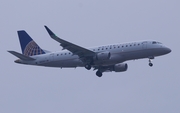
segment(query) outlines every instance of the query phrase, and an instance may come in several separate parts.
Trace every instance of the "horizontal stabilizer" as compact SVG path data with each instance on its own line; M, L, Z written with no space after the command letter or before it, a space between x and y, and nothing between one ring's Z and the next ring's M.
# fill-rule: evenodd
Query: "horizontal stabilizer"
M30 61L35 60L35 59L24 55L14 51L8 51L8 52L21 59L21 60Z

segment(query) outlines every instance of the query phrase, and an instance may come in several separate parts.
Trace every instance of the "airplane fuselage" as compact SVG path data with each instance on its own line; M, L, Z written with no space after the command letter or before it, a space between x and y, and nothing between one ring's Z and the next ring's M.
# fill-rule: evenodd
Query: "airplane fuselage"
M133 42L117 44L113 44L95 47L89 48L88 49L72 43L60 38L54 33L46 26L44 26L48 33L52 39L58 42L63 49L62 51L53 52L49 52L40 48L36 42L29 36L27 32L23 30L17 31L21 47L22 53L22 54L15 51L7 51L20 59L14 61L17 63L31 65L42 66L51 67L68 68L85 67L89 71L92 67L93 69L98 71L96 71L96 76L101 77L103 72L113 71L116 72L123 72L127 71L128 67L128 63L123 63L128 60L134 60L138 59L147 58L149 59L149 66L153 66L151 59L154 59L155 57L167 54L171 52L171 49L170 49L162 44L162 43L154 41L145 41Z
M163 55L169 53L171 50L163 45L162 43L154 41L142 41L140 42L136 42L120 44L115 44L103 46L96 47L90 48L88 49L90 50L97 53L107 52L111 53L108 55L110 55L109 59L106 59L98 60L95 55L93 61L93 66L100 66L98 65L104 66L113 65L119 63L121 63L128 60L132 60L145 58L149 58L153 59L154 57ZM54 67L58 67L62 68L69 67L84 67L85 65L82 60L78 55L74 55L72 52L65 50L62 51L54 52L39 55L31 56L31 57L37 59L33 61L26 61L20 60L20 59L15 61L16 63L20 63L24 64L41 66Z

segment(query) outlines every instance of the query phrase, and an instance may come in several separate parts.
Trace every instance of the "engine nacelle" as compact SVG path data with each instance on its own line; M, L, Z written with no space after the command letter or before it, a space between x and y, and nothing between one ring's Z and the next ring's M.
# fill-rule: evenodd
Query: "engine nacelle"
M118 63L120 64L115 64L114 66L114 70L112 71L119 72L127 71L128 67L129 66L125 63Z
M95 60L100 60L101 61L110 59L111 55L110 52L106 51L107 52L103 52L97 53L94 59Z

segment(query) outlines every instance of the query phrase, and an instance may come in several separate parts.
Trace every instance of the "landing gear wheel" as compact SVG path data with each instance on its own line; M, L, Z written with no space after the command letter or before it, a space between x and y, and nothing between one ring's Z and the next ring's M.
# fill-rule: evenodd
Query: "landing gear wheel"
M98 77L102 77L102 72L98 71L97 70L96 74Z
M154 65L151 63L149 63L149 66L152 67Z
M89 70L91 69L91 65L87 64L86 63L85 67L88 71Z

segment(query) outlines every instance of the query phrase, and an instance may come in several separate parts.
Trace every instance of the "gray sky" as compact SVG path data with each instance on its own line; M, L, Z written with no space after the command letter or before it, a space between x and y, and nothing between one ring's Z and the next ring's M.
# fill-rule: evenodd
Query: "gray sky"
M36 0L27 1L21 0L1 0L0 7L0 32L0 49L1 53L0 74L0 113L60 113L58 112L67 113L121 113L176 113L180 113L180 83L179 60L180 56L179 49L180 27L180 0L174 0L117 0L50 0L52 1ZM118 43L141 40L156 40L161 42L172 49L171 53L165 56L155 58L153 68L148 67L148 59L133 61L128 61L129 68L127 72L121 73L104 73L104 76L101 78L97 78L94 71L88 71L84 68L70 69L62 69L31 66L19 65L12 62L17 58L6 52L8 50L13 50L21 52L19 42L16 31L25 29L35 41L43 48L52 51L57 51L62 49L59 44L50 38L42 25L46 25L54 31L58 36L81 46L86 47L101 45L112 43Z

